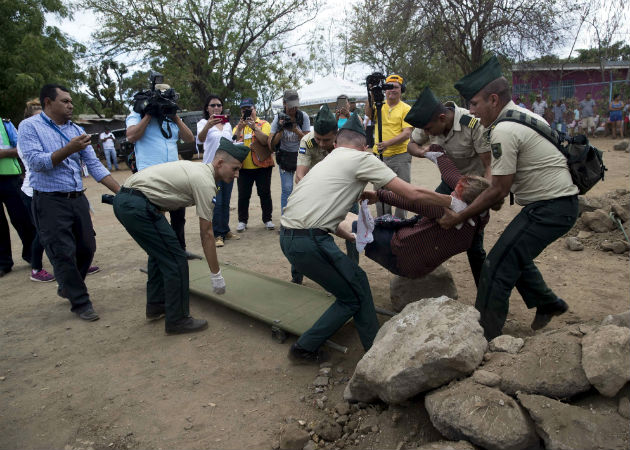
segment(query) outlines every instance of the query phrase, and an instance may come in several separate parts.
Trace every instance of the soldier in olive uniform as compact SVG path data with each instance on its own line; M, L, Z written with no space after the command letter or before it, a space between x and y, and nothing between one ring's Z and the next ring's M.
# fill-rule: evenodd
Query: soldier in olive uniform
M440 103L430 89L426 87L405 118L406 122L423 131L430 138L430 143L439 145L454 163L457 168L462 175L470 175L483 176L490 180L490 147L483 135L485 129L478 118L472 116L467 109L458 107L454 102ZM473 239L471 247L466 251L476 286L479 284L479 278L484 260L486 255L483 244L483 229ZM413 138L408 145L408 152L414 156L423 157L429 147L420 147ZM450 194L451 189L443 179L435 191L444 194Z
M446 212L440 223L444 228L449 228L483 211L511 192L522 209L506 228L484 262L475 305L481 314L480 322L488 340L500 335L507 316L511 291L515 286L529 308L537 308L531 328L537 330L547 325L552 318L567 311L569 306L549 288L534 263L534 259L550 244L570 230L576 220L578 211L577 188L573 183L565 157L552 143L532 129L522 124L510 122L494 123L500 116L510 110L529 115L533 113L512 103L509 83L502 75L498 60L495 56L475 71L459 80L455 85L462 96L470 102L470 110L488 130L492 157L492 185L464 210L458 213Z
M381 161L365 150L366 140L365 130L354 113L337 133L335 150L312 169L297 185L289 199L282 218L280 244L283 252L291 264L336 297L335 301L310 329L306 331L290 349L289 356L293 361L318 362L325 358L320 349L327 339L352 317L365 351L370 348L379 327L367 276L359 266L339 250L330 234L337 232L349 209L356 201L368 182L387 189L409 200L446 207L450 207L450 198L425 189L413 186L397 177L395 173Z

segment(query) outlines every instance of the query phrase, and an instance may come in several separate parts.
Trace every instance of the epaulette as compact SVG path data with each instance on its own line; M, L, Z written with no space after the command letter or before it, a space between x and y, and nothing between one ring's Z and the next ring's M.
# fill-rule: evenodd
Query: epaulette
M312 149L317 146L317 144L314 138L310 139L311 140L306 141L306 146L310 149Z
M479 124L479 119L473 116L463 114L460 119L459 123L462 125L472 129L473 128L478 124Z

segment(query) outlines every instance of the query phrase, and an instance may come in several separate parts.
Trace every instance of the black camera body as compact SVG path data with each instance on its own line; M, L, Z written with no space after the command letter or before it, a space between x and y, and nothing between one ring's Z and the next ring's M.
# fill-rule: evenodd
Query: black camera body
M242 114L242 120L245 121L250 119L253 111L252 108L244 108Z
M279 112L278 115L278 121L283 120L283 124L282 127L287 130L292 130L294 126L294 123L289 115L283 112Z
M366 77L366 85L369 93L371 94L373 101L382 103L384 99L384 91L394 89L394 85L390 83L385 83L386 77L382 73L378 72L374 72Z
M179 95L174 89L170 88L163 92L155 89L155 85L163 82L163 76L157 72L151 72L150 78L151 84L151 89L139 92L134 95L134 105L133 110L138 113L143 117L146 113L162 122L165 118L174 116L180 109L177 103Z

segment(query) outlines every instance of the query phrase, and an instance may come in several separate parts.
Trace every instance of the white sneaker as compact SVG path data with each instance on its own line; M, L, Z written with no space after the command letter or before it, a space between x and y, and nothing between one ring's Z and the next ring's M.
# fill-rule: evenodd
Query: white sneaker
M274 230L275 226L272 221L269 221L265 223L265 225L267 230Z
M243 222L238 222L238 224L236 230L238 232L242 232L247 228L247 224Z

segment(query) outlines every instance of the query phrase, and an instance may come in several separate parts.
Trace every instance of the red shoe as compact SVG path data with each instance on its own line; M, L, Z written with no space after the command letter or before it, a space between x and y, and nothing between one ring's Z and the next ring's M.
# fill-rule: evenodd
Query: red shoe
M88 275L94 274L100 271L100 268L97 266L90 266L87 272L87 276Z
M43 269L42 269L38 271L31 271L30 279L31 281L40 282L50 282L55 280L54 276Z

